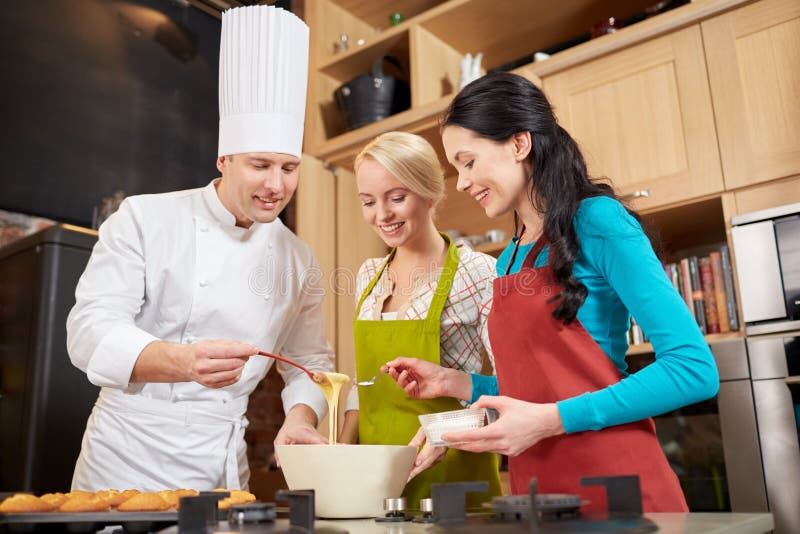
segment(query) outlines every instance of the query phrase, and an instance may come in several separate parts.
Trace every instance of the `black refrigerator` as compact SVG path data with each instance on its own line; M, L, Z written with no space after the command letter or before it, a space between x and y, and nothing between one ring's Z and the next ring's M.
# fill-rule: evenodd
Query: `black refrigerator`
M75 301L74 291L97 239L94 231L67 225L57 225L0 248L0 491L25 491L39 494L54 491L68 491L84 428L99 390L89 382L85 374L71 364L66 350L66 318Z

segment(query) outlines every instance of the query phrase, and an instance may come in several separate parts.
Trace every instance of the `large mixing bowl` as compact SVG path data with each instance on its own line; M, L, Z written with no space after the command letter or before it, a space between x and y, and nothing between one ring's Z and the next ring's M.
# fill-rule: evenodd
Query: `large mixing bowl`
M315 489L315 513L320 518L348 518L371 517L383 515L383 502L385 498L396 498L401 496L417 453L417 448L412 446L370 445L277 445L276 450L289 490Z

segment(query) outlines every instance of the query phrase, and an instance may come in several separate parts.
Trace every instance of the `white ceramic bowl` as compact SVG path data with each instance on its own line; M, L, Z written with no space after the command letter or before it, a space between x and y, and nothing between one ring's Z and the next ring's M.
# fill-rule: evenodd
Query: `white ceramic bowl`
M370 445L277 445L276 450L289 490L315 489L315 513L320 518L347 518L384 516L383 503L385 498L396 498L401 496L417 453L417 448L412 446Z
M443 440L441 435L453 432L457 432L479 428L485 425L487 415L485 407L478 409L466 409L427 414L419 415L418 418L425 432L427 440L431 445L437 446L457 444Z

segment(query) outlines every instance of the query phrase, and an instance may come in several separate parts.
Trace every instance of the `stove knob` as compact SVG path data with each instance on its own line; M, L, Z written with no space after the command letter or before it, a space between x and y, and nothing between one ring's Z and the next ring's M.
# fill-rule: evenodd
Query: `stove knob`
M433 498L425 498L420 500L420 509L424 514L428 515L433 513Z
M383 507L387 515L392 514L402 513L406 509L407 501L403 496L399 498L385 498Z
M246 504L229 506L228 514L228 522L232 525L243 525L257 523L274 522L276 518L275 503L254 502Z

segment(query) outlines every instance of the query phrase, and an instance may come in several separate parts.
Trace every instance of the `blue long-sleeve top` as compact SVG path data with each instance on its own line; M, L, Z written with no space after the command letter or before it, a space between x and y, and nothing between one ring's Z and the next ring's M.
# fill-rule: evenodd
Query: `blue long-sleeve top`
M625 377L618 382L601 390L558 401L557 405L567 433L600 429L643 419L712 397L718 391L719 381L717 369L709 348L687 306L666 275L638 221L617 201L608 197L595 197L582 200L574 218L574 225L579 241L579 252L572 272L588 289L587 298L577 312L576 317ZM633 375L626 372L627 332L632 314L653 345L656 361ZM497 378L492 376L472 375L473 402L481 395L498 395ZM511 242L499 257L496 266L498 276L504 276L515 243ZM509 275L518 272L533 244L520 245ZM547 265L549 247L545 247L536 259L535 267Z

